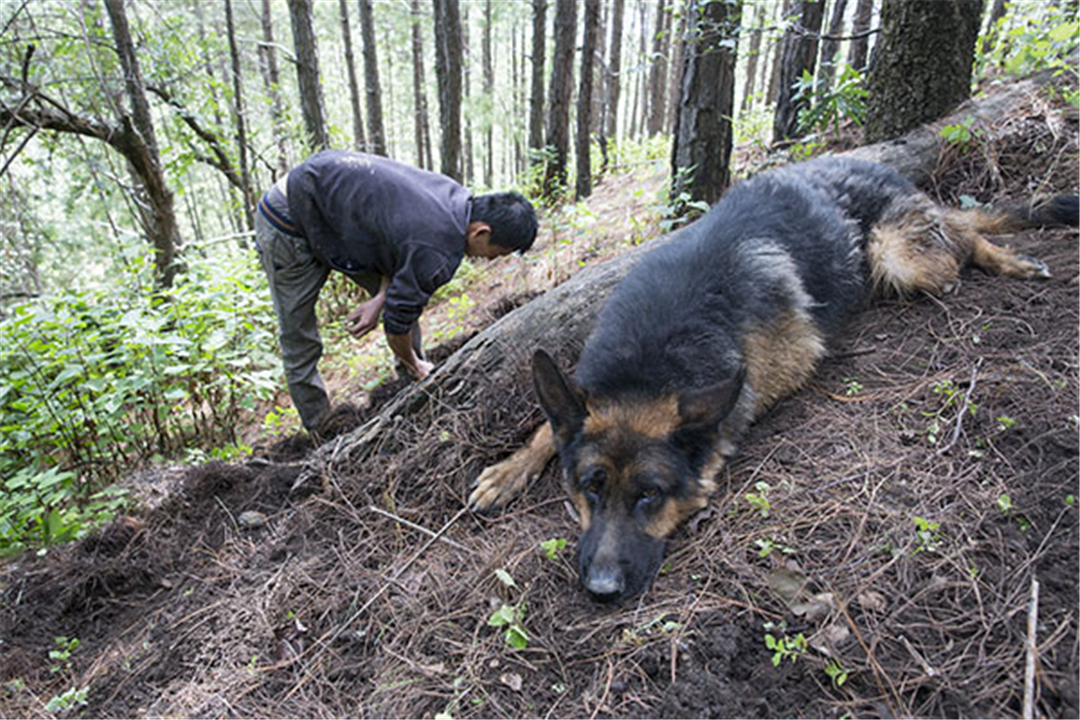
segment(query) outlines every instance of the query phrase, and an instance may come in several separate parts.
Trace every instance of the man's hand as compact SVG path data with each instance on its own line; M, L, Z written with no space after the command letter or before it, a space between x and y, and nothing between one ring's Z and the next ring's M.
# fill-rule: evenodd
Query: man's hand
M346 317L345 328L358 340L377 327L385 301L385 295L378 295L361 304Z

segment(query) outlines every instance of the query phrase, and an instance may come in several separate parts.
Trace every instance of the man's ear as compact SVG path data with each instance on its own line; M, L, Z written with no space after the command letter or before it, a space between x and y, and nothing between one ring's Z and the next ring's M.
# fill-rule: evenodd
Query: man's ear
M570 387L554 360L543 349L538 349L533 355L533 377L535 390L541 405L551 424L556 437L567 440L581 425L588 413L578 393Z
M680 419L678 433L692 433L714 431L719 425L733 410L743 388L746 373L745 366L740 366L736 373L730 378L717 384L704 388L684 391L678 398L678 408Z

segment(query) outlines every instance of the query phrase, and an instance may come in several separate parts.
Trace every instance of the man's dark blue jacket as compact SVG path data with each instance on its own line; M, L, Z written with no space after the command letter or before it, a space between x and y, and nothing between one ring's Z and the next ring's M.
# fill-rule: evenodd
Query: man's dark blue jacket
M390 278L383 315L385 333L398 335L407 333L436 289L451 279L463 257L471 207L471 193L449 177L401 164L383 157L352 152L331 150L319 153L288 172L287 197L290 218L308 242L317 259L332 268L348 274L375 272Z

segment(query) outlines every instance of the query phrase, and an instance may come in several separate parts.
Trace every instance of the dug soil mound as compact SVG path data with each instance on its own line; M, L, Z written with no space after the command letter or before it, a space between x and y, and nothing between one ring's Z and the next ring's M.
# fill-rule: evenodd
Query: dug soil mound
M1078 244L1075 230L1034 230L1001 240L1047 262L1054 278L1043 282L1006 281L968 270L953 296L877 302L860 315L807 389L776 406L752 429L710 507L674 535L660 576L647 594L624 607L597 606L578 588L574 558L575 526L552 466L505 512L488 518L462 510L473 477L523 442L540 419L523 370L519 387L492 389L481 407L442 413L437 401L389 426L378 447L347 467L305 468L322 482L309 496L292 493L302 460L191 467L168 500L76 544L9 564L0 578L0 716L45 716L45 703L70 689L86 689L84 706L69 704L91 716L654 717L1018 716L1030 643L1037 671L1031 690L1037 713L1047 717L1077 716L1078 487ZM930 189L947 202L980 202L1077 189L1076 125L1027 115L989 151L952 161ZM82 642L66 660L49 660L58 635ZM1033 580L1039 587L1037 623L1027 630Z

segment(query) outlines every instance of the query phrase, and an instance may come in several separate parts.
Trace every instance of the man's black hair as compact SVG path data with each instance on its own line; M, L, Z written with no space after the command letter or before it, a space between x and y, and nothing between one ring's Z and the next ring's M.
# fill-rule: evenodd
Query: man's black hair
M520 194L513 192L504 192L480 195L473 198L470 218L470 222L484 222L491 227L490 242L522 253L531 248L537 234L538 223L535 211L531 203Z

